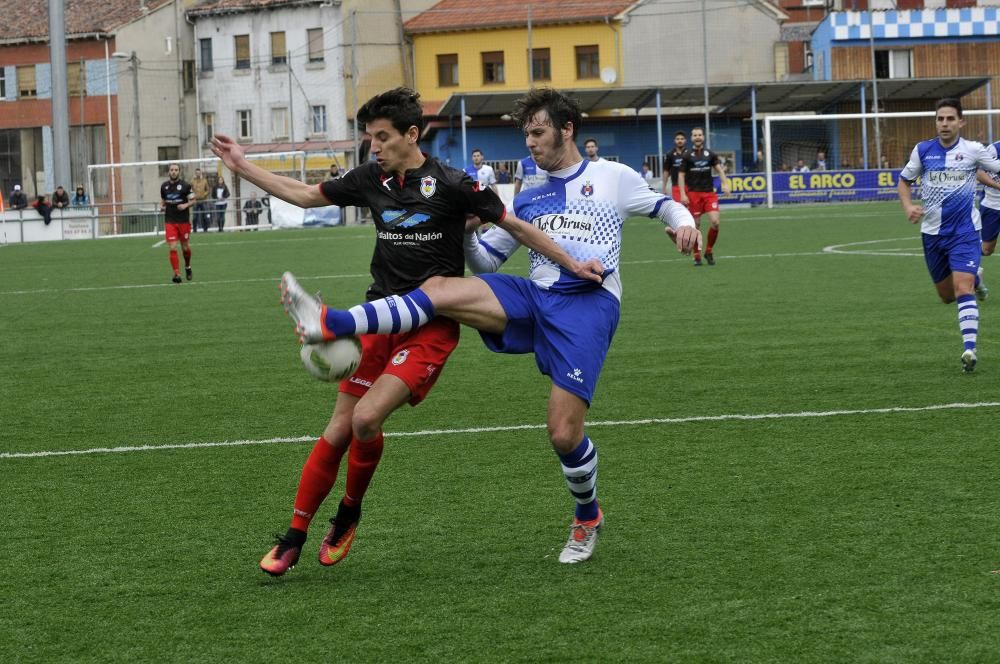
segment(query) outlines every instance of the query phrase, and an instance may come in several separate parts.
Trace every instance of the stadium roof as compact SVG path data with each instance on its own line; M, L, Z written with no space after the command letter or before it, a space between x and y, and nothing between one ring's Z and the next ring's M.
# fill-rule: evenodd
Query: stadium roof
M109 32L132 21L171 1L169 0L147 0L144 5L137 0L65 0L65 33L69 39ZM0 16L4 17L4 24L0 32L0 44L11 44L27 42L47 42L49 37L48 4L45 0L0 0Z
M480 0L443 0L432 7L404 23L404 31L410 34L462 30L474 30L526 26L529 18L529 5L523 0L491 0L485 3ZM635 0L534 0L530 6L530 17L532 25L588 22L617 17L635 4Z
M742 116L752 115L754 100L757 113L784 113L833 112L837 105L859 99L861 87L865 85L867 96L871 99L870 80L847 81L797 81L750 84L717 84L709 86L709 104L713 113ZM690 109L691 114L700 113L704 105L704 85L688 85L684 86L599 88L563 90L579 100L582 111L589 113L617 109L641 109L655 106L657 91L661 96L661 105L665 113L671 113L672 108ZM888 79L878 81L879 102L906 100L928 101L948 96L961 97L985 85L990 79L986 77L950 77L944 78ZM461 114L461 104L464 97L466 114L473 117L498 117L511 111L514 101L524 95L523 91L453 94L437 111L438 117Z

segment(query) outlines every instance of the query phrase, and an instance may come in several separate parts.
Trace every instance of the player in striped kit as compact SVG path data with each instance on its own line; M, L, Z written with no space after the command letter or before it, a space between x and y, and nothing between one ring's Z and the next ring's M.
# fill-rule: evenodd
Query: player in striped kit
M466 234L466 258L478 277L428 279L420 289L399 297L369 302L346 311L329 309L312 299L290 275L285 276L283 298L305 342L366 333L389 334L422 325L436 315L445 315L479 330L488 349L503 353L534 353L538 369L552 380L548 410L548 438L560 460L564 477L577 506L569 537L558 559L563 563L577 563L591 558L604 519L596 495L597 449L584 430L585 417L618 322L622 287L619 269L622 224L629 216L657 217L670 227L679 251L690 253L697 237L693 218L683 206L651 190L640 175L627 166L605 160L585 161L575 143L582 116L577 103L553 89L533 90L516 104L515 120L524 130L527 145L535 162L550 174L546 184L521 192L514 200L515 215L545 232L569 255L582 263L598 258L605 268L603 283L588 282L569 273L540 254L531 250L529 278L494 272L519 245L504 229L492 228L479 240L472 234Z
M984 185L984 196L980 203L982 254L987 257L994 253L1000 231L1000 174L990 174L981 170L977 174L978 181ZM976 288L976 294L982 302L987 299L989 291L982 279L982 266L980 266L978 274L980 278ZM1000 141L987 146L987 154L996 159L1000 153Z
M978 168L994 173L1000 171L1000 161L979 143L961 138L960 131L964 123L962 107L959 99L945 98L936 103L937 137L917 144L900 174L898 192L905 214L912 224L920 222L926 263L941 300L946 303L957 302L959 325L963 340L962 367L967 374L974 371L977 361L976 351L979 315L975 292L982 253L980 234L980 216L974 204ZM921 178L921 205L913 204L911 189L917 177Z

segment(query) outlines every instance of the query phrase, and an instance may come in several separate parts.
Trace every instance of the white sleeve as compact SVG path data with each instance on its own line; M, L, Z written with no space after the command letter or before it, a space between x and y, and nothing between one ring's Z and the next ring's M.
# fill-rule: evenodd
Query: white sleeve
M493 226L479 238L476 233L466 233L463 247L467 265L474 274L499 271L500 266L522 245L506 231L498 226Z
M491 166L487 166L487 172L488 176L487 181L487 185L493 185L497 183L494 170Z
M630 168L625 167L621 169L619 187L619 207L626 212L626 216L641 215L651 218L658 217L663 222L675 230L682 226L694 226L694 220L687 208L661 193L653 191L642 176Z
M978 166L984 170L991 173L1000 173L1000 162L994 144L991 144L987 147L980 145L977 161Z
M913 183L923 172L923 167L921 162L918 148L919 144L912 149L909 160L900 173L900 178Z
M523 166L522 161L518 160L516 164L516 169L513 178L516 182L518 180L523 181L524 177Z

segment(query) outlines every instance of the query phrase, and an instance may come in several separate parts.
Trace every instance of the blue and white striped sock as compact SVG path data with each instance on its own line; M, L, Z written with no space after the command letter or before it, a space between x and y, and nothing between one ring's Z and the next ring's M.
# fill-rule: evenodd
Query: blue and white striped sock
M394 295L355 306L347 310L327 309L325 323L328 330L338 337L368 334L394 334L410 331L427 323L434 317L434 307L427 295L419 288L401 296Z
M970 294L961 296L957 298L958 317L959 325L963 340L965 350L976 350L979 319L979 313L975 295Z
M575 515L578 520L589 521L596 519L599 513L596 491L598 459L597 450L586 434L580 444L572 451L566 454L558 454L569 490L577 502Z

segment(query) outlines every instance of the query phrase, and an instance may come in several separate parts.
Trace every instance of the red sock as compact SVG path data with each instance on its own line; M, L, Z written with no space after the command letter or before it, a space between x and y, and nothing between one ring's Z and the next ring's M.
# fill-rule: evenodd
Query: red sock
M315 513L332 488L336 480L340 462L345 450L336 448L320 437L306 461L303 468L295 499L291 527L306 532Z
M348 459L348 467L344 503L351 507L360 505L374 474L383 452L383 435L381 431L374 439L362 442L352 437Z
M706 252L711 253L718 236L718 227L711 227L708 233L707 247Z
M179 260L177 252L174 248L169 251L169 260L175 274L179 274Z
M191 266L191 251L189 247L183 249L183 255L185 266Z

